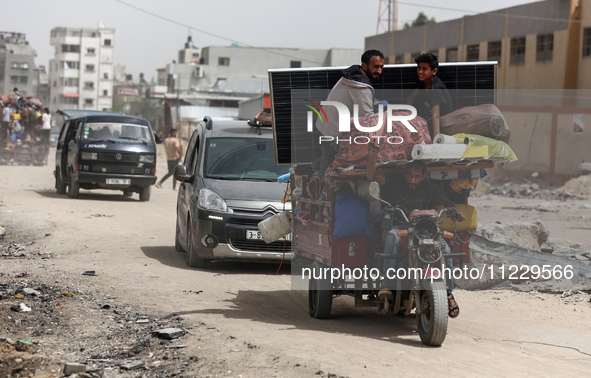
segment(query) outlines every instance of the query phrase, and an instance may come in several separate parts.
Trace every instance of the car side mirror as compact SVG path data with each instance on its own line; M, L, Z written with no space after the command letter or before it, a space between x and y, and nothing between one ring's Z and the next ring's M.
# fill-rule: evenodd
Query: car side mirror
M155 141L157 144L161 144L163 142L161 134L154 134Z
M188 174L187 172L187 168L184 164L180 164L175 167L174 172L174 178L179 181L192 183L193 179L193 176Z
M56 148L57 149L63 149L64 143L63 141L58 141Z

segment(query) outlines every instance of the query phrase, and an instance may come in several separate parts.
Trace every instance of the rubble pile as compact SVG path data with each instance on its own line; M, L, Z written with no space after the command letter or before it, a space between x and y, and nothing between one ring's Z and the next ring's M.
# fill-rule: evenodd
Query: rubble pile
M183 318L176 316L169 319L158 319L134 310L130 304L120 303L112 299L112 305L107 308L97 294L83 292L72 287L58 287L30 281L30 276L8 277L4 275L0 287L0 306L5 314L0 324L0 376L27 376L38 375L40 369L48 375L58 376L83 373L87 377L103 377L106 370L113 376L171 376L180 375L191 365L199 360L197 356L188 356L181 352L188 345L178 342L196 334L190 331L193 327L183 323ZM98 325L91 331L83 326L88 322ZM70 341L65 346L61 340L65 334Z
M549 232L547 227L538 220L528 222L511 222L503 224L499 222L482 226L473 234L494 243L493 249L478 249L478 245L470 244L470 261L467 265L468 269L474 269L483 273L480 279L466 279L462 278L455 280L457 287L469 290L481 290L496 287L508 287L519 290L527 291L536 290L540 291L559 292L575 287L587 290L591 287L591 280L581 275L579 269L588 265L584 270L588 272L591 270L591 251L585 251L579 244L565 245L560 241L549 241ZM570 265L575 273L571 279L563 277L564 268ZM543 277L539 274L540 267L545 265L554 272Z
M511 245L529 250L541 252L541 247L548 239L549 235L549 231L545 225L539 220L535 220L531 222L513 222L501 224L502 223L494 223L482 226L477 229L475 234L483 237L488 240L508 245Z

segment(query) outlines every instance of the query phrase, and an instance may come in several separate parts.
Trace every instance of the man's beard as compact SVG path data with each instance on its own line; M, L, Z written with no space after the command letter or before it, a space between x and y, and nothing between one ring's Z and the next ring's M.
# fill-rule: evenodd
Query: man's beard
M379 75L376 77L374 77L374 76L370 70L369 71L369 68L363 71L372 83L378 82L381 75Z

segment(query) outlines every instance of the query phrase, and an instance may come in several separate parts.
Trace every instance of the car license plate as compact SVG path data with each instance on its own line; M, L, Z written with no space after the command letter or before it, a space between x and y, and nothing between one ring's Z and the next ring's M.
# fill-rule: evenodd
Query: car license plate
M247 230L246 233L246 239L249 240L263 240L263 238L261 234L258 230ZM284 240L291 241L292 239L292 234L290 233L283 238L277 239L280 240Z
M261 234L258 230L247 230L246 233L246 239L251 240L263 240L263 238Z
M106 184L119 185L130 185L130 179L121 179L109 178L107 179L106 180Z

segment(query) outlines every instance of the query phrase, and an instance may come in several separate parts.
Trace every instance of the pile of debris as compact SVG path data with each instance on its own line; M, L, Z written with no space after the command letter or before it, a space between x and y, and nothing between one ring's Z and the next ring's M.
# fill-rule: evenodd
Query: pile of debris
M470 246L470 261L467 265L467 270L480 273L476 279L463 277L454 281L459 288L470 290L480 290L492 288L510 288L527 291L533 290L555 292L560 292L571 289L591 290L591 251L583 250L580 245L568 246L556 241L549 241L549 232L546 226L538 220L528 222L513 222L502 224L498 222L480 227L473 235Z

